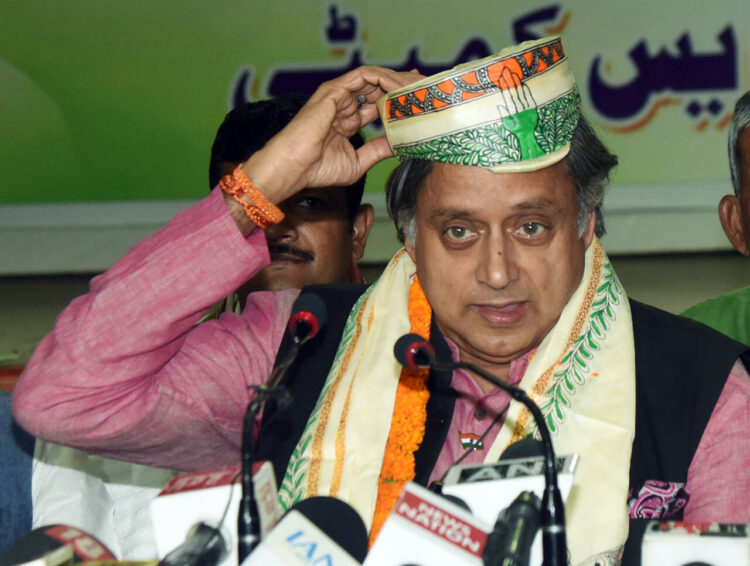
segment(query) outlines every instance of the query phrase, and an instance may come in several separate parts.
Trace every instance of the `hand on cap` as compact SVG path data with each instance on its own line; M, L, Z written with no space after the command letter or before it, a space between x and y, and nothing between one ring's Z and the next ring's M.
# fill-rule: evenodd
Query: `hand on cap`
M423 77L416 72L402 73L379 67L360 67L334 80L322 84L293 120L260 151L255 153L245 165L247 175L270 201L277 203L306 187L341 186L352 184L376 163L393 155L385 137L375 138L356 150L347 139L364 126L375 120L378 114L375 102L385 93L416 81Z

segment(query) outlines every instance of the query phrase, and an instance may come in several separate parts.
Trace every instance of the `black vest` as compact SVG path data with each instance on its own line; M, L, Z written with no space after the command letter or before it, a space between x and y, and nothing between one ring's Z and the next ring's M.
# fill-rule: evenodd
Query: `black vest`
M291 392L292 405L283 411L277 411L274 403L269 403L264 412L260 436L256 442L257 458L273 462L278 484L282 481L288 462L319 396L333 361L345 323L353 305L367 287L366 285L308 286L302 292L318 294L327 306L327 320L318 335L302 346L297 361L289 367L284 382ZM428 387L430 394L427 406L427 420L423 442L415 455L415 482L426 485L446 437L451 422L455 400L455 392L449 387L451 376L450 372L431 372ZM438 358L450 359L450 350L433 322L431 333ZM282 341L278 356L282 357L291 344L291 335L287 332Z
M646 479L658 479L683 483L687 477L687 472L705 428L734 363L740 357L749 368L750 357L747 346L736 342L700 323L662 311L635 301L631 301L636 359L636 428L630 472L630 487L639 487Z
M630 486L637 491L647 479L685 483L688 469L704 430L734 362L740 357L750 368L749 348L701 324L631 300L636 361L636 428L630 467ZM290 367L285 379L293 399L291 407L279 413L271 404L266 409L257 446L259 458L273 461L279 486L292 452L313 409L333 361L346 320L353 304L366 289L365 285L310 286L303 291L318 294L328 307L327 321L321 332L302 348L298 360ZM451 422L456 396L450 385L450 373L431 372L429 381L430 397L427 407L427 423L423 442L415 456L416 482L426 485L444 442ZM449 358L450 351L433 321L430 336L440 358ZM287 334L282 341L279 357L286 352L291 338Z

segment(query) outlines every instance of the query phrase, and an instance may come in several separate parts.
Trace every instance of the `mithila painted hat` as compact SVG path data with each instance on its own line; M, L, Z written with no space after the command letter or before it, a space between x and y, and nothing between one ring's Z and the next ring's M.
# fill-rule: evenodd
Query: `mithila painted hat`
M399 160L420 159L484 167L499 172L519 172L536 170L557 163L568 153L571 139L580 115L580 98L560 37L548 37L507 48L492 56L464 64L389 93L379 99L378 107L391 148Z

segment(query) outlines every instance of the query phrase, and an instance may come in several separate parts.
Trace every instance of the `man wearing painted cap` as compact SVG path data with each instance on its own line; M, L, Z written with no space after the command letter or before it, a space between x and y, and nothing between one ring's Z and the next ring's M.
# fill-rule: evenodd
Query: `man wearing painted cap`
M747 522L748 450L746 435L750 378L741 359L746 348L694 324L628 300L596 236L602 233L601 192L615 161L580 114L578 94L559 38L546 38L411 84L419 76L363 67L321 86L293 122L222 183L223 194L217 190L126 256L62 314L55 331L41 343L19 385L14 407L18 420L35 434L112 456L189 470L238 462L242 416L250 396L246 386L262 382L270 372L296 292L261 293L242 314L193 327L192 323L212 302L265 264L257 229L280 220L275 204L303 187L347 185L391 152L404 161L390 178L387 199L405 245L373 286L315 290L329 304L328 324L287 375L294 401L259 437L260 454L274 461L285 505L314 494L331 494L352 504L375 534L406 481L437 481L473 437L467 461L495 460L506 445L533 432L528 414L485 381L459 371L448 374L402 370L390 353L397 338L410 330L431 338L440 355L463 359L527 390L544 411L558 453L580 453L581 463L567 507L571 563L615 562L627 535L629 515ZM149 303L153 317L145 334L137 324L116 329L97 318L108 297L138 294L143 269L168 257L176 270L162 293L173 300ZM375 103L379 105L387 134L354 151L346 137L378 116ZM200 277L184 281L198 268Z

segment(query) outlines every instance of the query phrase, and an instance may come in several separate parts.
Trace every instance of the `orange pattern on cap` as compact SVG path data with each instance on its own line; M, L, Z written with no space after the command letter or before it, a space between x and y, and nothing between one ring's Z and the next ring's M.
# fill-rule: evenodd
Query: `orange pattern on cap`
M458 76L454 76L432 85L387 100L385 105L386 115L390 121L445 108L454 104L460 103L502 90L516 87L500 79L506 70L524 80L542 73L563 59L565 55L560 38L543 45L534 47Z

